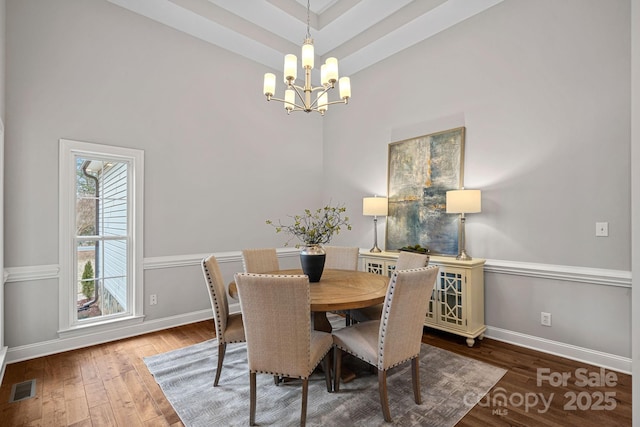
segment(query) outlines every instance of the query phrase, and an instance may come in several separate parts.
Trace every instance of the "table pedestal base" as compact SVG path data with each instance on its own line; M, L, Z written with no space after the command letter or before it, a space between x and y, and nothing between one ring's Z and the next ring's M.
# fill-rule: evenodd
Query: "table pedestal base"
M327 317L326 312L311 312L312 318L312 322L314 330L330 333L332 332L332 327Z
M312 317L312 321L314 330L316 330L331 333L332 329L332 326L327 317L326 312L311 312ZM356 377L355 373L351 371L348 368L344 367L341 370L341 382L346 383L352 381ZM332 357L333 359L333 354L329 354L330 358L331 358L329 366L333 366ZM321 369L321 365L318 365L318 368Z

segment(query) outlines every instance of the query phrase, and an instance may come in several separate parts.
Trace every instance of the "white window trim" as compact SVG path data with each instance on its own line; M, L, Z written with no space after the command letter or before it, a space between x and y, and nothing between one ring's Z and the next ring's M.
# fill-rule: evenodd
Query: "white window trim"
M143 255L143 229L144 151L140 150L64 139L60 139L59 152L59 260L60 269L59 290L59 320L58 335L62 338L118 328L141 322L144 316ZM130 250L133 255L128 270L132 285L131 302L132 310L131 315L80 325L74 324L76 307L71 296L74 295L75 289L74 275L72 271L74 245L71 237L74 232L75 206L75 167L74 156L78 153L89 156L107 156L131 162L131 182L129 187L131 192L131 235Z

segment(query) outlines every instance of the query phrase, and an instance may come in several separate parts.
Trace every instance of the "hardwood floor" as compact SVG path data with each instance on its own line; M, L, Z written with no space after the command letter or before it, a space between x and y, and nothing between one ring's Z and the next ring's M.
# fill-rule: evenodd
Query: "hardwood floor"
M485 338L472 348L467 347L463 338L431 330L424 330L423 342L506 369L507 373L478 404L456 425L461 426L577 426L585 427L622 426L632 426L631 376L583 363ZM506 399L506 406L498 406Z
M147 370L142 358L200 342L215 337L212 322L196 323L119 341L8 365L0 391L0 426L182 426L180 420ZM423 342L507 369L507 373L481 401L459 422L457 426L631 426L631 376L610 371L601 372L600 368L488 339L476 343L475 348L468 348L463 338L426 329ZM8 404L12 385L36 378L37 393L34 398ZM506 399L506 406L497 405ZM562 385L562 373L567 379ZM423 377L423 387L429 381ZM538 386L538 375L542 381Z

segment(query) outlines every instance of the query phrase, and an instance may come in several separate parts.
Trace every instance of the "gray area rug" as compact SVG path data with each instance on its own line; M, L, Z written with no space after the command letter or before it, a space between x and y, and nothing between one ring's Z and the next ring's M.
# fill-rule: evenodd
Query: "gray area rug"
M145 363L185 426L243 426L249 424L249 381L245 344L228 344L218 388L213 387L217 357L217 344L215 339L184 348L145 358ZM491 388L505 374L505 370L422 343L420 366L422 405L414 404L409 363L392 369L388 375L388 392L393 425L410 426L454 426ZM322 373L314 373L309 382L307 426L385 426L379 400L377 376L365 364L345 354L342 359L357 375L356 380L342 384L338 393L327 393ZM287 426L299 425L301 397L301 381L293 381L276 386L272 376L258 374L256 422L258 426Z

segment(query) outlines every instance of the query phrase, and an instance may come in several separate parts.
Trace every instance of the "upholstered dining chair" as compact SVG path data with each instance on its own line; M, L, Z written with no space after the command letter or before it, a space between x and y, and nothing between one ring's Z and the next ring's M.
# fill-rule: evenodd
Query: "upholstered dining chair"
M244 271L248 273L265 273L279 270L279 262L277 257L276 248L256 248L254 249L245 249L242 251Z
M329 246L323 246L326 254L324 269L358 270L358 266L359 248L357 247ZM351 324L351 318L350 309L339 313L345 315L345 323L347 326Z
M430 258L428 254L416 253L409 252L405 251L400 251L398 258L396 262L395 269L398 270L412 269L419 268L427 266Z
M427 266L430 258L428 254L414 253L405 251L401 251L396 262L395 270L402 270L419 268ZM363 308L351 311L351 317L353 321L363 321L380 319L382 312L382 303L377 305Z
M214 255L210 255L202 260L202 268L205 280L208 288L213 314L214 323L218 345L218 354L217 367L214 382L214 387L218 385L221 372L226 351L227 344L245 342L244 326L241 313L229 314L227 295L219 265Z
M357 270L358 268L359 247L353 247L329 246L324 246L326 255L324 268L329 269Z
M306 421L308 386L309 377L317 365L323 361L327 391L331 392L331 376L328 356L333 344L331 334L311 329L310 310L310 292L308 275L274 275L243 273L236 273L235 279L244 318L245 332L247 340L247 355L250 378L250 425L255 425L256 403L256 374L261 373L288 378L298 378L302 380L302 397L300 425L304 426Z
M244 272L251 273L259 273L257 274L267 273L279 270L279 262L277 256L276 248L251 248L242 250ZM274 383L277 384L281 381L278 376L274 376Z
M425 313L427 312L430 293L438 272L437 266L406 270L397 270L392 274L384 303L382 319L359 323L333 332L334 346L334 392L339 392L342 352L345 351L377 368L379 388L379 397L385 421L392 422L390 411L387 390L387 370L411 360L414 399L417 404L421 404L419 369L419 360Z

